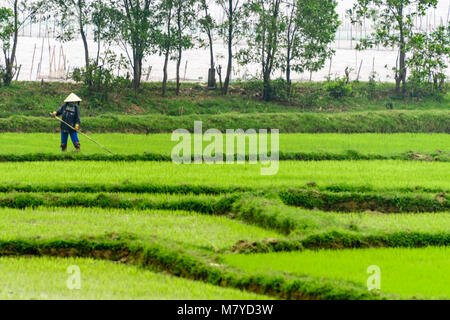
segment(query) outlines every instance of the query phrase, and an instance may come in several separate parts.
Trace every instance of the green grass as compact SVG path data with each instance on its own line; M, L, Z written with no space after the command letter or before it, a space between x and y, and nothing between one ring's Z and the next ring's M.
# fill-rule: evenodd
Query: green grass
M82 116L82 129L86 132L95 132L102 133L111 132L134 133L170 133L177 129L184 128L193 131L194 121L202 121L204 130L215 128L224 132L228 129L279 129L281 133L399 133L403 132L416 133L449 133L450 123L449 111L445 110L438 110L424 111L412 110L404 111L400 110L352 112L348 113L316 113L312 112L298 113L243 113L239 112L215 114L197 114L178 116L173 116L157 114L147 115L125 115L107 114L91 117ZM0 118L0 132L56 132L60 129L58 122L49 116L45 117L38 117L15 115L7 118Z
M231 84L229 96L223 97L219 91L209 90L199 84L183 83L181 87L181 96L175 96L173 83L169 82L167 97L161 97L161 83L156 82L148 83L143 83L137 94L130 88L117 88L110 96L109 101L103 102L96 100L95 96L89 97L81 84L70 83L50 82L43 85L39 82L13 82L11 86L0 88L0 100L2 107L0 111L0 117L20 114L25 115L44 116L58 108L70 92L76 92L83 100L83 114L89 116L102 114L106 112L120 114L158 114L171 115L190 114L216 114L233 112L248 113L258 113L277 112L292 113L307 110L322 112L380 110L385 110L388 103L398 110L426 110L445 109L450 98L449 93L443 95L440 100L434 97L426 98L418 98L398 97L393 92L394 85L390 83L377 83L374 95L371 99L368 95L368 82L351 83L353 90L352 96L341 99L332 98L324 89L326 82L301 82L293 84L293 88L297 93L296 97L290 102L286 101L263 102L259 97L262 91L262 82L252 82L235 82Z
M297 93L291 101L263 102L259 96L262 91L262 82L233 83L227 96L221 95L219 91L209 90L199 84L183 83L180 97L174 95L173 85L169 85L168 97L161 97L161 83L143 83L141 88L137 93L129 88L115 88L108 101L101 102L94 96L88 94L81 84L61 83L14 82L11 87L0 87L0 132L53 132L57 130L58 124L47 115L58 108L72 90L84 99L81 106L82 128L87 131L98 132L167 133L179 128L191 128L195 120L203 120L205 127L223 130L230 128L267 128L280 129L282 133L294 132L317 133L329 132L352 133L374 132L381 133L406 132L432 132L449 133L449 118L448 107L450 99L450 91L439 97L411 98L394 94L392 84L377 84L374 95L368 97L368 83L352 83L353 91L351 96L335 100L325 89L326 83L295 83L293 87ZM387 106L394 108L388 110Z
M421 153L433 153L439 151L450 154L450 134L420 134L401 133L397 134L280 134L280 152L287 153L326 153L341 154L350 150L356 151L362 154L388 155L395 155L410 151ZM165 155L170 155L173 148L178 142L171 142L171 134L152 134L148 135L136 134L115 134L92 134L91 138L99 142L116 154L134 154L153 153ZM46 153L60 154L60 138L58 134L40 133L27 134L21 133L1 133L0 138L0 154L9 154ZM98 146L80 135L82 146L83 154L94 154L103 152ZM203 149L207 146L209 142L203 142ZM270 137L267 138L270 147L271 142ZM69 149L73 149L69 140ZM248 153L248 139L246 144ZM226 142L224 141L224 151Z
M345 185L355 187L363 187L394 190L400 188L413 188L418 187L448 190L450 186L447 176L450 169L450 164L441 162L419 162L391 160L387 161L332 161L310 162L283 161L279 163L279 172L273 176L261 176L261 164L229 165L176 165L172 163L152 162L43 162L21 163L0 163L0 185L24 185L103 184L108 185L138 183L144 183L162 185L202 185L226 187L231 186L237 186L253 188L298 187L313 182L318 186Z
M405 298L414 296L419 297L431 297L436 298L443 297L450 298L450 275L448 271L450 267L450 247L429 247L420 249L397 248L381 249L324 250L284 253L278 253L243 255L228 255L222 256L225 262L253 274L258 273L287 272L299 275L307 275L317 277L323 277L332 279L349 280L365 285L369 275L365 272L370 265L378 265L381 270L381 292L400 295Z
M217 114L229 112L257 113L272 112L297 112L299 107L276 103L267 103L238 94L234 94L224 97L218 92L206 90L195 84L182 84L182 95L177 98L174 94L174 87L169 83L168 97L161 97L161 83L142 83L142 87L136 96L135 91L128 88L120 88L121 92L116 94L107 102L101 102L92 97L87 96L80 84L50 82L42 86L37 82L13 82L12 86L0 88L0 101L2 101L3 107L0 112L0 117L19 114L37 116L44 116L60 107L67 95L74 91L83 98L82 115L90 116L108 113L133 115L140 114L159 114L168 115L193 114Z
M134 237L138 240L147 241L154 239L214 250L218 250L233 246L238 240L252 241L267 238L284 238L276 232L249 225L237 220L231 220L222 216L211 216L188 212L178 211L147 210L143 211L123 210L106 210L98 208L89 209L61 208L42 208L34 210L28 209L24 210L0 209L0 228L3 230L1 240L24 239L55 239L97 237L117 238L121 236Z
M84 258L54 258L48 257L36 258L12 258L0 257L0 299L51 299L67 299L71 300L86 299L99 299L103 300L116 299L122 300L151 299L199 300L208 299L269 299L268 297L245 292L236 289L224 288L204 283L157 273L134 266L125 265L113 262L96 260ZM71 275L66 272L70 266L79 266L81 281L81 289L70 290L66 282Z

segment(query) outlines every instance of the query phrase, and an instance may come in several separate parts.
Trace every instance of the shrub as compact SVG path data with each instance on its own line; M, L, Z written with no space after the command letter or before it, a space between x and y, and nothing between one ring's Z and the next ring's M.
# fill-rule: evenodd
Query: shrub
M412 72L412 75L410 76L406 85L406 94L414 98L433 97L437 99L442 98L443 94L441 90L436 87L432 82L423 81L422 76L416 72Z
M270 81L270 93L269 95L270 101L287 101L289 98L289 87L287 81L279 77L278 79ZM256 97L260 98L263 97L264 86L264 82L260 80L256 79L252 79L244 82L235 82L234 84L238 85L243 90L244 94L250 97Z
M410 73L409 82L410 91L413 96L429 96L443 91L446 78L445 70L448 66L446 61L450 56L450 25L445 27L441 26L431 33L417 33L411 37L409 45L411 48L411 57L406 61L411 71Z
M264 85L262 81L257 79L249 79L251 80L240 82L242 81L237 81L233 84L240 86L246 96L253 97L260 97L264 87Z
M299 96L296 100L299 104L302 109L312 109L318 106L318 102L320 98L320 91L316 90L311 90L304 94L300 95Z
M289 88L288 84L286 80L281 78L276 79L270 82L271 90L271 100L281 101L285 101L288 100L289 96Z
M367 88L367 92L368 96L370 99L374 99L376 97L377 89L377 84L375 79L376 75L376 73L375 72L370 75Z
M123 57L119 58L114 54L113 54L108 51L100 61L91 60L88 67L78 68L74 69L71 75L72 80L79 82L83 82L85 85L84 90L84 94L90 97L91 106L97 106L108 100L109 94L116 89L119 91L121 86L127 85L128 81L121 77L114 77L114 70L120 70L126 64Z
M338 99L348 96L352 95L352 89L350 85L346 83L346 81L342 79L336 79L338 80L328 82L325 87L325 90L329 93L331 97Z

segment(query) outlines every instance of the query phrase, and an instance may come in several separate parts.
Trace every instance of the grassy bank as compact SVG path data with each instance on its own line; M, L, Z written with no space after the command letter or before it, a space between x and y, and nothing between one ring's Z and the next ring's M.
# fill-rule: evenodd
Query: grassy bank
M99 133L106 132L137 133L168 133L181 128L193 131L194 121L202 121L204 130L212 128L218 129L224 132L228 129L278 129L282 133L400 133L404 132L417 133L450 133L450 121L449 112L444 110L437 111L378 111L343 113L258 113L254 114L238 113L229 113L213 115L189 115L183 116L145 115L133 116L108 114L92 117L86 117L82 119L82 130ZM59 124L51 117L39 117L16 115L11 117L0 119L0 132L58 132Z
M71 192L61 193L38 193L34 192L25 194L14 192L16 193L0 193L0 207L21 208L42 206L53 207L86 207L117 208L135 210L159 209L166 210L191 210L207 214L213 214L222 213L230 208L230 203L234 202L232 197L183 196L177 195L168 196L157 194L156 195L116 193L75 193ZM398 213L413 212L417 213L428 212L437 212L450 210L450 197L443 194L429 194L421 193L412 194L368 193L344 192L336 193L302 189L293 191L281 191L279 195L285 204L305 208L341 212L357 212L372 211L386 213Z
M107 101L97 101L95 94L91 96L87 95L81 84L51 82L42 84L38 82L13 82L12 86L0 88L0 117L8 117L13 115L40 116L45 116L50 112L56 110L62 103L69 93L74 92L83 98L82 114L87 117L96 116L106 113L110 113L126 115L149 114L170 115L174 116L196 114L247 113L287 113L307 111L320 112L337 112L386 110L387 107L397 110L429 110L446 109L450 100L449 92L441 97L417 98L411 98L394 95L394 84L386 83L377 84L375 89L366 82L352 83L352 95L338 99L333 97L325 90L326 82L306 82L293 84L296 94L292 100L286 101L263 102L260 97L261 83L247 82L236 82L231 85L230 94L224 98L217 90L207 90L205 86L199 84L183 83L180 96L175 96L173 83L169 83L168 94L165 98L161 96L161 83L142 83L142 88L136 94L132 88L116 88L110 95ZM373 91L370 95L369 90Z

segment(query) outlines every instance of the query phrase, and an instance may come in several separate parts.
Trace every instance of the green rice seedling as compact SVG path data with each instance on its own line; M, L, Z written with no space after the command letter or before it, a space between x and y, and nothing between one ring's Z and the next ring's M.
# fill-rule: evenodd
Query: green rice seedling
M335 219L340 222L356 228L362 232L367 232L376 231L390 233L399 231L412 232L421 232L432 233L445 232L450 233L450 212L446 212L422 214L382 214L373 212L375 213L345 213L333 214Z
M450 136L446 134L421 134L409 133L387 134L375 134L371 133L355 134L323 133L319 134L280 134L280 151L284 154L288 153L327 154L345 155L349 150L364 155L395 156L411 151L420 154L440 153L450 155ZM170 134L130 134L114 133L112 134L92 134L91 136L94 140L99 141L115 153L123 155L143 154L148 153L170 156L172 148L179 142L172 142ZM48 133L35 133L31 134L21 133L0 133L0 154L34 154L38 153L59 154L59 135ZM100 152L97 146L86 140L83 144L83 155L96 154ZM226 147L226 139L223 140L224 152ZM268 139L269 151L271 140ZM204 142L203 149L208 145ZM248 143L246 151L248 154Z
M440 298L450 298L450 275L448 271L450 267L450 247L429 247L425 248L390 248L368 249L323 250L311 251L242 255L226 255L222 257L226 263L242 269L252 274L281 272L327 278L354 281L365 286L370 275L367 270L369 266L378 266L381 273L380 289L384 293L395 294L405 298L417 297Z
M397 189L406 188L420 190L426 188L445 191L449 189L448 171L450 173L450 164L441 162L418 162L389 160L387 161L329 161L313 162L284 161L279 163L279 170L277 174L272 176L262 176L260 169L263 164L207 165L178 165L167 162L134 162L130 163L122 162L62 162L0 163L0 186L11 185L62 185L66 184L83 185L95 184L116 185L137 184L141 183L159 185L197 185L223 187L237 186L247 188L259 188L302 187L313 183L317 188L330 187L338 185L350 188L362 188L370 190Z
M13 256L23 255L34 256L78 257L102 259L121 262L136 263L140 266L154 270L166 272L173 275L191 279L200 280L215 285L230 287L287 299L353 299L377 299L384 298L380 294L366 291L362 285L345 281L331 281L309 277L293 277L285 278L279 275L249 275L244 272L220 263L218 255L214 257L203 252L180 250L181 248L172 244L162 244L157 241L147 242L125 239L119 240L95 239L75 240L66 239L62 240L14 240L6 241L0 240L0 250L2 255Z
M0 237L1 240L26 239L42 239L75 238L80 239L92 237L120 238L121 235L145 241L156 238L162 241L176 242L193 247L215 250L225 249L240 241L253 241L268 238L284 238L279 233L246 224L240 221L232 220L222 216L212 216L182 211L146 210L142 211L124 210L105 210L97 208L88 209L74 208L65 209L59 208L38 208L25 210L9 209L0 209L0 229L5 230Z
M117 299L121 300L152 299L164 300L169 299L182 300L227 299L271 299L266 296L250 293L236 289L224 288L205 283L157 273L134 266L105 261L82 258L56 258L52 257L16 258L0 257L0 299L43 299L47 300L62 299L76 300L81 299L99 299L104 300ZM78 274L79 278L75 278Z

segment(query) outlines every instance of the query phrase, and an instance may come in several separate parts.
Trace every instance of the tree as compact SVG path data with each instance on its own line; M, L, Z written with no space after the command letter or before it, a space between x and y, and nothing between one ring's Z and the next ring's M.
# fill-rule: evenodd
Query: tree
M158 30L154 13L156 11L150 6L154 5L153 0L116 0L113 4L114 14L110 15L110 28L116 29L116 39L118 43L126 53L133 71L133 86L136 91L140 87L142 74L142 66L144 58L155 51Z
M176 27L175 30L175 45L177 53L175 58L176 62L176 94L179 95L180 89L180 70L182 55L183 50L193 47L192 33L186 31L192 31L194 20L195 22L195 8L194 6L195 0L174 0L175 16Z
M410 46L411 56L406 63L410 68L412 81L416 83L428 83L432 82L432 90L442 90L446 77L445 71L448 67L446 60L450 58L450 25L445 26L440 26L434 31L430 33L417 33L410 39L409 48Z
M252 27L247 28L249 33L247 37L247 48L239 51L239 59L242 64L246 64L252 62L257 62L261 64L261 70L264 84L263 95L263 100L270 101L272 98L272 89L270 81L271 75L274 69L279 67L279 38L282 32L284 32L286 26L282 18L281 7L281 0L250 0L245 6L246 15L256 17Z
M59 32L58 39L62 41L71 41L79 34L83 42L85 65L83 73L84 82L88 88L93 90L94 73L99 66L99 62L101 49L101 44L102 40L110 40L114 35L109 31L108 24L108 13L110 8L105 3L100 0L52 0L48 2L53 8L54 16L58 18L57 23ZM97 45L97 52L94 60L91 59L89 49L87 38L87 27L93 26L93 31L94 39Z
M218 26L219 34L227 45L228 51L228 59L226 75L223 88L223 94L227 94L231 77L232 66L233 58L233 46L238 40L243 31L242 24L244 21L242 1L240 0L216 0L217 4L221 7L225 17L225 21Z
M73 40L76 34L80 35L83 43L84 51L85 67L88 71L90 62L89 57L89 48L86 35L87 27L91 23L90 14L92 1L86 0L51 0L49 5L53 5L54 12L58 26L61 31L58 35L58 39L62 41L69 41Z
M4 57L5 65L2 71L2 77L3 81L6 86L10 85L15 75L16 56L18 41L18 35L20 30L27 21L33 21L39 11L44 5L44 1L36 1L32 2L24 0L8 0L9 6L7 7L0 8L0 37L1 45Z
M396 84L396 91L400 92L400 84L405 89L407 75L406 62L406 57L408 50L408 42L414 34L413 29L414 17L425 15L427 9L431 7L436 7L437 0L357 0L352 9L347 11L353 23L362 23L362 19L368 18L373 21L374 32L366 38L362 39L360 44L356 48L361 50L367 48L380 44L386 47L397 47L399 51L398 65L394 68Z
M13 19L14 15L12 10L8 8L0 8L0 40L2 44L3 51L8 50L11 37L13 33L14 26ZM5 78L6 72L6 68L0 67L0 74L1 76L0 83L1 85L1 80ZM8 62L6 54L5 55L5 67Z
M157 41L159 46L160 54L164 55L163 77L162 88L162 95L165 96L167 88L168 72L168 64L170 56L172 52L175 48L175 43L174 34L175 32L173 24L174 8L174 4L173 0L162 0L158 7L158 21L160 21L162 26L162 30L161 30Z
M93 33L95 41L97 45L97 51L95 61L95 66L99 66L99 62L101 50L102 41L110 42L115 38L115 34L111 32L108 21L110 9L110 7L101 0L95 0L90 4L91 10L91 14L90 23L94 28Z
M198 19L198 23L202 31L206 34L209 48L210 56L210 68L208 74L208 88L215 88L216 86L215 71L216 73L215 66L214 54L213 41L214 43L213 33L217 26L215 21L209 12L209 6L206 0L199 0L199 11L204 11L204 16Z
M323 68L326 60L334 54L334 50L328 45L334 41L336 32L339 25L339 17L335 10L337 3L335 0L318 0L314 1L302 0L292 0L287 6L285 21L286 26L285 31L282 36L281 46L283 47L282 58L283 63L282 68L285 73L289 94L291 86L291 71L301 72L308 71L317 71Z

